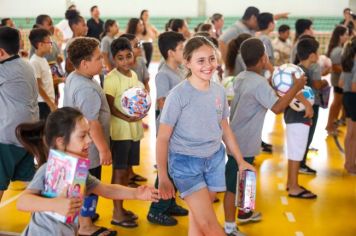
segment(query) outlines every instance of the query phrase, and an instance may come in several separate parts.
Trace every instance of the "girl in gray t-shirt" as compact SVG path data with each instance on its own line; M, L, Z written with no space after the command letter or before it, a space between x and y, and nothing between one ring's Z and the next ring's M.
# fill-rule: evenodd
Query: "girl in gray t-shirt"
M356 71L356 38L353 38L350 43L347 44L344 50L342 62L342 68L343 70L340 81L340 86L343 86L344 93L343 100L343 104L345 109L346 117L346 121L347 129L345 137L345 164L344 166L348 173L352 174L356 174L356 139L354 138L356 135Z
M337 120L342 107L343 91L338 85L340 77L342 71L341 62L342 52L344 43L348 40L348 30L344 25L340 25L335 27L330 40L326 56L328 56L331 60L332 64L331 79L331 83L334 89L334 97L330 108L327 126L326 125L326 130L331 133L335 133L336 129L335 122Z
M82 199L79 197L71 198L67 198L67 190L60 196L53 198L46 198L40 195L45 189L45 185L46 163L48 151L47 147L70 153L86 158L88 155L88 148L91 141L89 134L89 126L88 122L78 110L69 107L65 107L52 112L47 119L46 124L42 121L31 124L21 124L17 129L18 138L23 145L36 156L37 161L40 167L35 176L27 188L18 200L18 210L33 212L32 213L30 222L21 235L61 235L65 236L78 234L78 225L63 223L49 215L44 212L46 211L54 212L69 217L79 212L82 206ZM144 186L135 189L113 184L103 184L97 179L89 174L86 183L85 195L92 193L108 198L116 200L127 199L137 199L142 200L157 201L159 197L157 190L152 187ZM91 232L80 232L80 234L89 234L105 232L109 235L116 235L116 231L110 231L104 227L99 228L94 226Z
M217 67L215 46L206 38L202 36L197 36L189 39L184 48L183 56L186 61L186 65L189 71L186 79L171 90L165 102L162 112L158 134L156 147L159 183L159 188L162 198L166 200L175 196L174 186L168 176L168 171L181 195L186 202L192 214L189 214L189 231L200 235L226 235L218 222L211 203L217 192L226 191L225 178L225 149L221 142L224 141L238 163L241 171L247 169L255 170L252 166L243 160L235 138L228 123L229 110L224 89L219 85L210 81ZM202 225L207 227L198 227Z

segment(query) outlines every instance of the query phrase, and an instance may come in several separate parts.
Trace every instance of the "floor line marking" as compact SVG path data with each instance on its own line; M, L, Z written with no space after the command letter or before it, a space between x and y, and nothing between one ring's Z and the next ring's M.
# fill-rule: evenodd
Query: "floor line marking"
M296 222L296 220L292 212L287 212L285 213L289 222Z
M288 200L286 196L281 196L280 199L281 197L281 201L282 205L288 205Z
M285 190L285 187L283 183L278 183L278 190L283 191Z

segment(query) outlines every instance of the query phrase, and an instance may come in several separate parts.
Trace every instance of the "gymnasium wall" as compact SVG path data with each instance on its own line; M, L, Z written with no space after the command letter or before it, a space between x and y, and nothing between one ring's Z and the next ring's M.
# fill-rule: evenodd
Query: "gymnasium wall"
M125 0L75 0L71 2L74 2L84 16L89 16L89 8L93 5L99 5L103 17L120 17L137 16L142 9L149 9L153 17L169 17L173 16L180 17L195 17L204 12L208 15L216 12L220 12L227 16L241 16L246 8L251 5L257 6L261 11L280 12L290 12L292 16L342 16L342 10L354 0L324 0L320 1L316 0ZM26 17L33 17L45 13L55 17L63 17L68 1L64 0L0 0L0 18L5 17L15 17L19 18Z

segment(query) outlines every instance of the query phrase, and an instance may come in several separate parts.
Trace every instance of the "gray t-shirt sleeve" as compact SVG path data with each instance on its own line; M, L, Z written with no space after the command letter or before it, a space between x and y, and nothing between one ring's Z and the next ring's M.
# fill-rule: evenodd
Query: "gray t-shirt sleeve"
M83 88L85 89L81 89L75 93L75 97L76 103L79 109L88 120L98 120L101 106L101 98L99 93L93 88Z
M167 74L163 73L158 73L156 76L155 80L157 95L157 99L167 97L170 90L169 81L169 77Z
M88 192L92 192L94 188L98 186L100 184L100 180L93 176L89 173L86 181L86 191Z
M44 164L37 170L35 175L32 180L27 187L27 189L33 190L37 190L42 191L45 189L45 181L46 165Z
M341 64L342 49L341 47L337 47L333 49L330 55L330 57L332 64L337 65Z
M275 92L270 85L269 85L267 81L266 81L259 86L258 86L255 93L255 97L258 102L264 107L268 109L271 109L276 102L277 102L278 98Z
M319 64L318 63L314 63L311 67L311 81L320 80L321 80L321 68Z
M356 73L353 73L352 79L352 83L356 83ZM352 84L351 85L352 87Z
M175 126L180 116L182 111L178 95L174 94L176 93L171 93L167 98L164 105L161 116L160 121L160 123L163 123L173 127Z
M219 37L219 40L223 41L226 44L230 43L228 42L230 41L238 36L238 34L235 29L235 28L232 27L228 29Z
M101 42L101 52L109 53L110 51L110 44L109 40L105 37L104 37Z

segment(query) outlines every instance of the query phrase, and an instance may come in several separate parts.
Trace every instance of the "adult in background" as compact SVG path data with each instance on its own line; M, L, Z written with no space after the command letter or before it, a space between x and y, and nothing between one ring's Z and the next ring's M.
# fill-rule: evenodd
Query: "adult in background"
M222 56L222 58L224 61L226 60L227 48L228 43L233 39L237 38L240 34L245 33L249 34L253 36L254 36L256 31L258 28L257 18L260 12L258 8L251 6L245 10L241 20L236 21L236 23L229 27L219 38L219 48L221 52Z
M218 39L222 34L222 30L224 26L224 19L223 15L219 13L216 13L211 16L211 22L214 26L215 30L215 35L214 37Z
M104 23L100 18L100 12L98 6L94 5L96 6L92 6L90 10L91 16L91 17L87 22L88 31L87 36L89 37L93 37L99 40L100 42L100 35L103 33L104 29Z
M154 40L158 37L159 33L155 26L151 25L149 21L149 11L147 10L142 10L140 15L140 19L142 20L144 28L141 38L142 45L145 53L146 61L146 65L148 69L150 63L152 59L153 51L153 40Z
M12 19L10 18L2 18L1 20L1 24L0 26L5 26L13 28L15 28L15 25Z
M356 16L351 10L350 8L345 8L343 12L344 18L340 23L348 28L348 31L350 36L355 35L355 30L354 32L355 26L355 20L354 16Z
M278 29L278 37L277 37L272 41L273 49L274 47L275 65L278 66L289 62L290 56L292 49L293 46L291 41L289 37L290 37L290 27L287 25L281 25Z
M233 39L237 38L240 34L245 33L255 36L255 34L258 29L258 25L257 18L260 13L259 9L253 6L249 6L245 11L243 15L241 20L236 21L236 23L229 27L219 38L219 48L221 52L222 56L222 59L225 61L226 54L227 48L228 43ZM276 20L288 17L289 13L281 13L277 14L274 14L274 19Z

